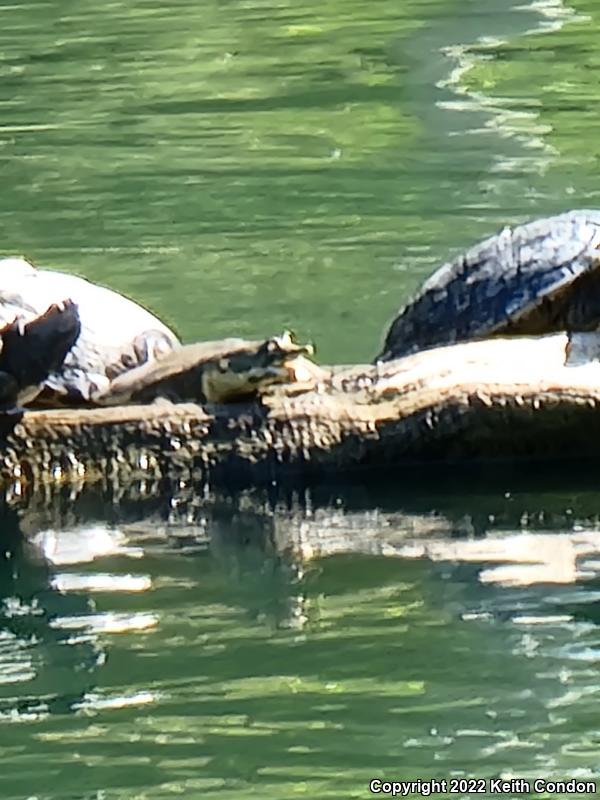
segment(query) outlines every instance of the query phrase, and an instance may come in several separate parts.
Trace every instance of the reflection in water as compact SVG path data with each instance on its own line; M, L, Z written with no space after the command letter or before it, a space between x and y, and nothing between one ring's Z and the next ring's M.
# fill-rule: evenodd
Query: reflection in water
M587 666L599 653L595 614L599 507L592 474L561 494L516 474L509 492L506 478L475 479L456 475L425 492L419 479L398 475L399 480L353 488L323 485L287 494L279 489L223 494L175 489L162 497L121 487L118 499L94 487L75 493L65 488L11 497L4 516L23 536L11 559L14 574L11 596L31 599L3 617L4 650L12 653L12 678L20 671L20 681L7 684L0 711L14 722L38 721L41 741L72 747L90 761L105 786L121 741L138 742L144 753L157 749L152 771L136 776L134 751L120 756L137 788L157 781L166 791L211 792L231 783L243 792L257 779L279 798L291 781L303 783L316 797L333 780L350 792L373 770L431 771L431 764L454 771L460 762L467 774L517 774L524 778L543 768L547 775L591 777L585 742L564 719L578 716L581 701L595 692L595 678ZM71 744L70 728L50 722L65 713L91 721L86 735ZM359 735L362 761L348 772L346 759ZM314 773L314 753L333 770ZM37 624L34 642L24 634L23 622ZM66 667L70 691L51 691L52 684L64 684ZM560 754L564 735L572 744L568 759ZM471 488L468 494L457 491L464 479ZM61 512L61 494L71 498Z
M597 575L600 561L588 558L600 554L600 531L589 531L562 535L528 534L513 534L498 538L489 538L482 542L455 543L451 545L431 543L423 547L423 554L438 560L450 560L458 562L472 561L487 564L499 562L498 566L489 566L481 571L479 578L481 582L518 586L529 586L540 583L574 584L579 580L591 579Z
M142 691L127 695L117 695L108 697L92 693L87 693L80 703L74 705L73 710L90 712L97 711L149 705L160 701L160 696L156 693Z
M117 555L124 555L135 558L140 558L144 555L142 549L127 547L126 538L118 529L110 529L104 526L81 526L73 529L44 529L32 537L32 541L35 545L42 552L45 559L55 565L62 565L88 562L102 556Z

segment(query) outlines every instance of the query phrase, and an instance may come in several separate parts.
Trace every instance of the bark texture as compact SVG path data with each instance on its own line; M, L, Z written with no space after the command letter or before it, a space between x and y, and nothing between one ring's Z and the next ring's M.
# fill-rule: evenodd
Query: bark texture
M312 388L295 384L276 388L256 404L207 406L163 403L102 409L33 411L3 418L3 445L0 457L0 474L5 480L33 482L119 482L135 480L178 480L217 485L231 481L252 484L288 479L313 478L326 473L420 462L483 458L596 456L600 437L600 363L589 359L589 350L595 346L595 336L581 333L572 337L570 359L566 365L567 335L561 334L539 338L497 339L438 348L375 366L335 367Z

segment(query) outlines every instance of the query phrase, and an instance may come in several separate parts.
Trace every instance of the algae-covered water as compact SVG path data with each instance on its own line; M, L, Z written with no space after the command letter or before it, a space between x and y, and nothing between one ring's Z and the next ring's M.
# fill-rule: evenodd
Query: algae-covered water
M372 777L393 781L484 777L487 796L491 777L598 781L598 658L599 475L593 471L508 469L389 477L386 484L319 487L303 495L185 496L159 500L63 494L47 510L13 497L3 512L0 569L0 797L7 800L154 800L158 798L369 798ZM598 207L600 7L591 0L512 3L506 0L351 0L341 3L241 0L108 3L40 1L0 5L0 221L3 252L79 273L128 293L173 324L185 339L268 335L288 327L316 343L323 362L360 361L373 357L392 313L437 263L505 224L574 207Z

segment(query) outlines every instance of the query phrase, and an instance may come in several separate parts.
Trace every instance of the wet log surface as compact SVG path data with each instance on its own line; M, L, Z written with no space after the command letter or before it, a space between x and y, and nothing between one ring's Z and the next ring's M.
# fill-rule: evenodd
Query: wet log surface
M324 476L420 463L505 459L596 458L600 436L600 363L589 359L590 334L579 334L566 365L567 336L559 334L540 338L495 339L440 348L376 366L334 367L314 386L289 385L264 396L261 403L212 406L161 403L148 406L126 406L107 409L28 411L19 418L5 417L0 472L4 480L38 484L95 482L116 485L134 480L190 481L213 486L231 483L251 485L286 480L301 482Z

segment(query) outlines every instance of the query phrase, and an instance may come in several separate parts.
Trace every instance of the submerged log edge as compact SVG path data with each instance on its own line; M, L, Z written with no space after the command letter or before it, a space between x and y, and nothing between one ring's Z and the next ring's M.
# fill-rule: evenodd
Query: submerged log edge
M376 468L427 461L445 462L463 459L596 457L600 438L600 363L587 357L588 334L581 334L572 349L575 357L565 364L566 334L535 338L495 339L437 348L380 365L331 368L329 377L310 389L289 385L264 396L261 403L212 406L160 403L147 406L126 406L106 409L27 411L19 418L3 417L0 475L4 480L37 483L101 482L114 483L146 479L191 480L214 485L235 481L252 484L274 481L284 477L311 477L363 467ZM585 356L577 360L578 346Z

